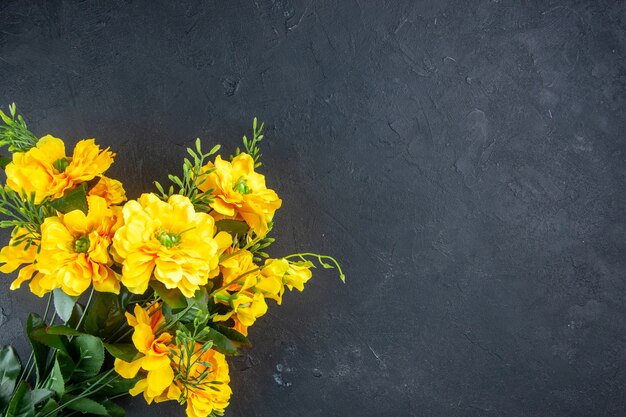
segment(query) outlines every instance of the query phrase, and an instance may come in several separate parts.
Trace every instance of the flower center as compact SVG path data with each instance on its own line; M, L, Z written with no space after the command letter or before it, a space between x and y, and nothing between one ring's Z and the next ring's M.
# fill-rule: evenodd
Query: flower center
M249 194L252 190L246 185L247 179L240 177L237 181L232 188L235 191L239 193L244 195Z
M157 235L157 240L163 245L168 248L171 248L179 244L181 240L181 234L170 233L165 231L160 231Z
M87 253L90 247L90 241L88 235L84 235L74 241L74 251L78 253Z
M60 173L63 173L66 169L69 164L69 160L66 158L61 158L56 160L53 164L54 168Z

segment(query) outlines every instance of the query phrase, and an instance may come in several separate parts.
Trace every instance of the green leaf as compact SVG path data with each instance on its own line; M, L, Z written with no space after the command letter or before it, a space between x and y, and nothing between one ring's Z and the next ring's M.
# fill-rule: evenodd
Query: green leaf
M95 297L86 315L84 322L84 332L100 337L105 340L118 330L122 325L126 324L125 311L123 304L123 298L121 293L119 296L112 293L102 293L98 292Z
M150 285L151 287L161 299L171 307L173 311L184 309L187 305L187 301L184 295L177 289L169 289L164 286L165 285L158 281L151 281Z
M42 385L42 388L49 389L56 393L59 398L64 395L65 389L65 385L63 375L59 363L58 359L56 359L53 366L52 370Z
M50 398L54 393L55 392L49 389L36 389L32 391L32 395L31 396L33 404L36 405Z
M76 367L76 364L71 356L62 353L58 353L56 358L58 362L63 381L69 383L74 371Z
M211 149L207 155L212 155L219 151L219 150L221 147L221 145L217 144Z
M57 402L53 399L49 399L41 409L38 413L39 416L55 417L59 414L57 409L59 406Z
M0 117L4 122L5 124L10 125L12 124L12 119L8 116L2 111L0 109Z
M177 315L179 321L184 323L191 322L196 318L200 316L208 316L207 291L205 287L201 287L194 293L194 297L185 299L188 307L184 313Z
M21 370L21 364L13 348L9 346L3 346L0 350L0 413L8 406Z
M100 176L97 176L85 183L84 184L86 188L86 191L87 193L93 188L100 182L101 178Z
M90 335L81 335L74 338L71 343L74 348L78 350L79 357L75 358L76 366L71 379L85 379L97 375L102 367L104 360L104 348L102 340L97 337Z
M108 413L109 416L114 417L124 417L126 414L124 409L110 400L106 400L102 402L102 404L106 409Z
M105 348L113 357L121 359L127 362L131 362L135 359L139 352L133 344L113 344L103 343Z
M82 305L78 303L77 302L74 306L70 319L66 322L66 325L72 328L76 328L81 321L82 315L83 317L84 310ZM81 328L83 327L81 323Z
M68 295L61 289L54 289L53 292L54 300L54 304L56 311L58 315L64 322L68 322L72 315L72 313L78 297L72 297Z
M96 415L109 416L107 409L101 404L89 398L79 398L74 396L66 395L63 399L62 404L65 404L65 407L74 410L81 412L84 414L92 414Z
M218 231L225 231L231 234L236 235L242 235L248 232L249 228L246 222L228 219L217 220L216 225Z
M209 333L205 341L209 341L209 340L213 342L213 348L219 352L226 355L237 355L238 351L237 347L231 342L228 337L214 329L215 328L210 328Z
M218 332L222 334L232 341L236 342L241 345L245 347L250 347L251 343L247 337L241 333L231 328L222 325L217 323L210 323L209 325Z
M12 162L12 158L5 156L0 156L0 167L1 169L5 169L8 164Z
M47 333L49 334L56 335L77 336L85 334L81 332L65 325L55 325L47 328Z
M68 354L66 343L66 338L59 335L49 334L41 317L34 313L31 313L27 323L27 330L29 326L33 329L28 332L30 337L36 341L49 347L56 349L65 354Z
M88 210L87 199L87 186L84 184L82 184L75 189L67 193L62 197L58 199L51 202L51 206L62 213L68 213L74 210L82 210L86 215Z
M35 362L36 378L37 384L45 378L47 360L49 349L47 346L39 342L32 337L31 334L35 328L43 327L46 325L38 315L31 313L28 317L26 327L26 333L32 348Z
M35 415L34 405L31 396L31 391L26 382L22 381L15 392L7 409L6 417L34 417Z

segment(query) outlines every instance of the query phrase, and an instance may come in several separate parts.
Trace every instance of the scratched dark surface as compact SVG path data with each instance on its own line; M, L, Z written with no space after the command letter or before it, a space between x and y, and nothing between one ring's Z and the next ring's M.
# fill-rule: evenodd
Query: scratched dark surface
M120 152L110 173L124 181L132 197L179 168L185 149L198 135L208 143L220 142L231 152L255 114L269 123L264 172L285 203L277 216L275 256L306 248L335 255L344 263L349 282L343 286L331 271L319 271L303 294L291 294L250 331L255 347L230 363L234 393L228 417L273 416L626 416L626 197L625 193L626 3L606 1L321 1L57 1L15 2L0 2L0 105L16 101L37 134L54 133L72 143L89 136ZM24 352L22 326L28 311L42 309L42 303L23 291L9 293L7 276L0 292L0 343L15 343ZM126 402L131 417L149 415L184 416L176 403L148 408L138 399Z

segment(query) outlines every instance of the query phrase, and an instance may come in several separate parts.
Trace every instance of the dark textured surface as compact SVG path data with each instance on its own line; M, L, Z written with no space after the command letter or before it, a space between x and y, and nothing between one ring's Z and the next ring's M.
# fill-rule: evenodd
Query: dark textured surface
M90 136L120 152L110 174L123 180L133 197L178 168L185 148L197 136L233 150L254 114L269 122L264 171L285 202L277 217L275 255L308 248L334 254L345 264L349 284L342 286L331 272L319 271L303 295L292 294L251 329L254 348L231 363L234 394L227 416L626 416L626 239L625 146L626 62L626 3L606 1L376 1L359 0L139 2L12 2L0 2L0 99L3 108L15 100L37 134L52 132L71 143ZM1 290L0 342L23 345L21 327L28 311L42 307L24 291L8 293L8 276ZM181 417L184 412L172 404L150 408L150 413ZM130 417L148 415L140 399L130 402Z

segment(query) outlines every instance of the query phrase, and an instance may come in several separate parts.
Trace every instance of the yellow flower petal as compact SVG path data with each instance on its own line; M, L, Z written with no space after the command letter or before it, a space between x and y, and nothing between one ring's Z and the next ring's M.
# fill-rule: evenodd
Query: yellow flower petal
M174 377L174 372L170 366L166 366L166 367L148 372L147 381L147 387L146 391L149 396L155 397L161 394L167 388L172 384Z
M114 362L114 368L117 373L124 378L129 379L134 378L137 374L143 362L143 357L131 362L127 362L120 359L116 358Z
M153 329L148 325L143 323L138 323L134 328L134 332L132 336L133 345L134 344L138 351L145 354L150 350L152 343L154 339Z
M134 387L129 390L130 395L135 396L136 396L142 393L146 390L148 384L147 379L143 378L145 379L138 380Z

